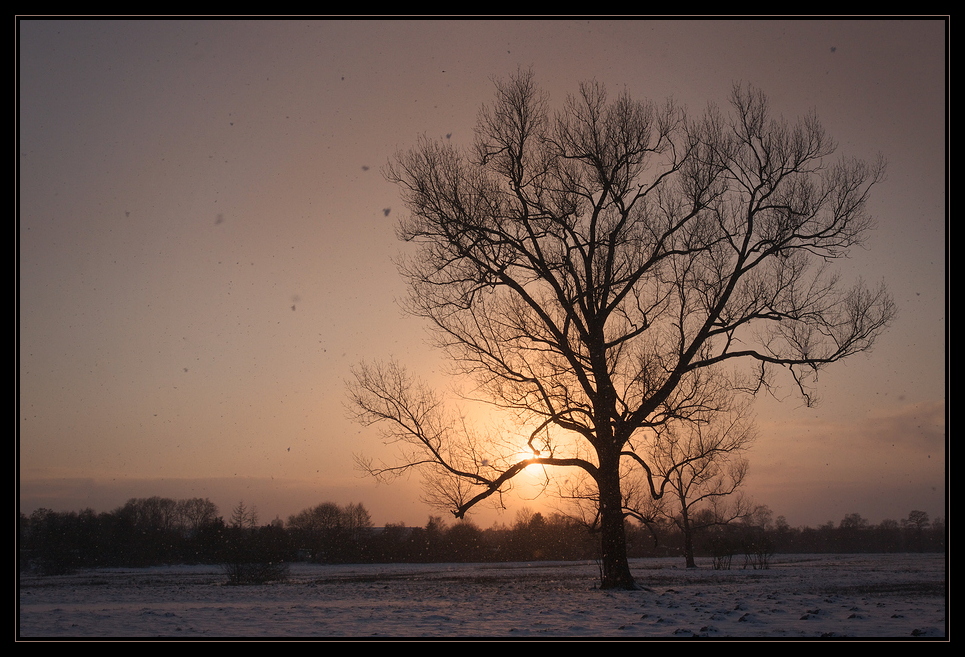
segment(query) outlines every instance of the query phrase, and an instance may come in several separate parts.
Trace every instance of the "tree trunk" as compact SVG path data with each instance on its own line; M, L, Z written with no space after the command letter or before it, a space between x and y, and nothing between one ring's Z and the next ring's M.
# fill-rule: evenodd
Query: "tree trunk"
M685 523L685 527L683 531L684 535L684 542L685 562L686 568L696 568L694 553L692 530L689 525L689 523Z
M618 461L617 466L605 469L601 467L601 474L598 482L600 499L602 546L601 560L602 564L601 588L633 590L637 588L635 581L630 571L627 555L626 535L622 505L622 496L620 487Z
M684 538L684 549L686 568L696 568L694 555L693 534L693 530L690 524L688 510L685 503L682 507L680 527Z

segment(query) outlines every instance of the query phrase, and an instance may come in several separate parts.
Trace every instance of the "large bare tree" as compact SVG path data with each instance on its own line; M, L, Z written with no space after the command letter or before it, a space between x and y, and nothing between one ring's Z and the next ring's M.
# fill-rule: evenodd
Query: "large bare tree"
M399 268L411 287L407 310L429 320L455 371L476 381L478 395L509 414L518 429L488 437L450 415L442 399L395 363L360 365L350 386L350 399L361 423L379 423L402 448L398 463L364 463L373 474L385 476L415 467L425 468L431 500L447 503L458 518L479 502L501 493L528 464L578 469L594 483L602 546L602 587L634 588L627 559L622 478L634 466L653 479L657 471L647 468L648 442L659 438L658 428L701 412L706 382L727 379L732 389L753 393L772 384L771 371L785 370L809 402L818 369L870 347L895 313L884 287L843 286L828 265L859 243L873 224L865 209L869 191L883 176L883 164L831 158L836 148L813 115L791 123L771 116L763 93L736 85L727 111L712 107L695 120L674 104L634 100L625 92L611 99L599 83L585 83L555 113L527 70L496 84L495 102L480 109L474 146L463 152L447 142L424 139L389 164L385 176L399 186L409 214L399 222L398 234L415 249Z

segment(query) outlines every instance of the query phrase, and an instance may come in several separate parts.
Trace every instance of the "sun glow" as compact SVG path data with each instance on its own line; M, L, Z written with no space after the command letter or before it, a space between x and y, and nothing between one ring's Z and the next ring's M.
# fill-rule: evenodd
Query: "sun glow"
M546 466L539 463L531 463L524 468L524 474L533 477L545 477ZM542 455L538 452L535 452L523 450L516 455L516 463L526 460L540 457Z

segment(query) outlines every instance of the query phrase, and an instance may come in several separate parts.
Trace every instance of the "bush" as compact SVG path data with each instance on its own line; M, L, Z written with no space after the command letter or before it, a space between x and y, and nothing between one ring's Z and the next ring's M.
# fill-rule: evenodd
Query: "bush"
M713 560L713 568L716 570L730 570L733 557L737 550L736 542L730 537L718 533L713 536L710 541L710 550Z
M744 566L745 570L748 566L755 570L764 570L769 568L771 558L774 553L773 543L769 537L763 533L758 534L750 537L744 542L744 551L745 555Z

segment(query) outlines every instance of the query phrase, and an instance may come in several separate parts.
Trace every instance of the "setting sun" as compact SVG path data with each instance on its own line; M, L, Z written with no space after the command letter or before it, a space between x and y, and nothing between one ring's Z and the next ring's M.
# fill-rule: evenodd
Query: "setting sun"
M542 477L547 470L547 466L539 463L533 463L525 466L525 474L529 476L538 476ZM537 458L543 455L537 452L524 451L519 452L516 457L515 461L520 462L529 459Z

